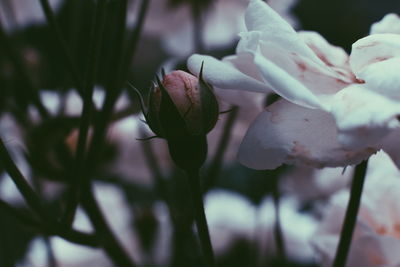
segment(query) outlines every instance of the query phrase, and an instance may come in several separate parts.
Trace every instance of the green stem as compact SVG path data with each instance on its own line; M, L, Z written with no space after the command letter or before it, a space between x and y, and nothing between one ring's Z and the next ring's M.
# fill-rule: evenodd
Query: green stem
M17 167L11 157L2 139L0 137L0 159L2 164L9 175L26 201L27 204L39 217L47 219L49 217L44 207L41 199L31 187Z
M97 246L97 241L93 235L80 232L64 226L54 221L47 212L44 207L42 200L31 187L17 167L12 159L1 138L0 139L0 160L5 169L18 188L25 200L27 204L39 217L42 221L44 225L40 225L34 220L22 215L12 207L5 202L0 202L0 208L13 215L23 223L29 223L32 227L39 226L43 231L53 235L57 235L65 239L75 243L88 245L93 247Z
M89 62L83 94L83 107L80 121L78 141L76 146L75 165L71 177L71 181L72 181L69 198L64 216L62 221L69 225L73 222L75 213L81 193L81 189L83 185L83 181L86 176L84 163L88 133L92 115L92 97L94 88L94 84L97 71L97 65L101 44L106 13L106 0L101 0L96 6L91 32L89 58Z
M85 186L83 192L85 197L82 200L82 204L96 230L96 232L103 241L102 244L103 248L113 262L114 262L115 266L135 267L136 265L116 238L112 232L105 219L95 198L92 190L90 186Z
M272 190L272 194L275 211L275 215L274 232L277 249L277 254L279 261L280 262L285 263L286 261L286 256L284 239L283 232L281 227L280 214L280 202L279 181L279 176L277 177L272 178L275 179Z
M210 237L206 218L204 210L203 200L202 195L202 191L200 187L200 179L198 170L187 171L191 193L194 209L194 216L201 245L205 260L208 267L215 267L215 259L213 251Z
M21 56L15 49L15 44L8 38L0 22L0 43L3 47L4 51L4 55L8 56L10 60L13 64L19 80L21 80L24 82L25 90L25 100L28 104L30 100L36 107L38 111L42 118L48 118L50 115L48 111L41 101L39 95L39 93L37 89L34 85L27 69Z
M335 267L345 267L350 247L355 226L363 189L366 174L367 166L368 161L364 161L356 166L351 187L350 198L348 204L339 242L334 262L332 266Z
M40 0L41 5L44 13L49 24L53 30L58 44L61 49L65 63L65 65L70 73L75 83L78 88L78 90L82 95L83 91L83 86L81 78L77 70L76 65L72 57L71 52L63 35L50 5L49 4L48 0Z

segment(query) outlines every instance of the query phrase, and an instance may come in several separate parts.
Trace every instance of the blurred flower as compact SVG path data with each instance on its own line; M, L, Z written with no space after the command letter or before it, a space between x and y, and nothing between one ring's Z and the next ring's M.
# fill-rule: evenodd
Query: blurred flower
M363 266L367 267L378 266L399 266L400 262L400 256L398 252L400 248L400 179L400 172L388 155L383 152L379 153L371 157L369 161L362 199L351 246L349 253L348 261L346 266ZM331 205L327 211L326 215L313 238L313 244L322 262L323 266L331 266L334 258L337 245L349 196L348 190L343 190L335 195L332 199Z
M144 33L148 35L155 36L161 39L163 46L169 54L177 56L185 56L193 52L195 47L193 33L194 28L191 8L188 1L177 6L172 6L169 4L170 0L158 0L156 1L151 1L148 13L148 18L144 27ZM202 19L204 23L203 28L203 42L207 50L222 48L230 45L237 40L237 33L244 29L243 20L244 12L249 0L217 0L211 2L210 7L205 9ZM271 7L275 9L292 23L296 26L297 22L290 14L290 9L296 2L296 0L271 0ZM138 1L132 1L128 15L128 24L133 24L137 16Z
M267 94L273 91L283 98L271 105L257 117L249 129L242 143L239 153L239 161L249 167L256 169L273 169L284 163L306 164L319 167L328 166L344 166L357 163L383 147L395 160L397 151L392 144L399 134L396 130L400 125L398 118L400 111L396 97L398 78L397 72L400 36L396 34L374 34L359 40L353 46L352 54L348 56L343 49L332 46L316 32L297 32L275 12L260 0L251 0L245 18L248 32L242 33L235 55L225 58L222 62L208 56L193 55L188 61L188 67L194 73L198 73L201 61L205 64L204 78L211 84L218 88L244 90Z
M33 24L37 24L44 23L46 19L42 9L39 1L13 0L2 0L0 3L0 17L3 18L2 22L5 29L11 31L26 27ZM62 4L63 0L49 0L49 4L55 12Z
M115 235L129 254L139 263L146 261L146 257L139 243L139 237L133 226L133 218L132 211L125 199L123 191L116 187L100 183L96 183L94 188L96 198L104 214L107 221ZM58 266L66 267L93 266L114 266L101 249L88 248L84 246L73 244L58 237L51 237L50 242ZM168 217L166 207L160 203L156 203L153 207L156 218L160 225L159 230L157 230L151 256L154 262L159 266L164 266L168 263L170 255L171 227ZM44 252L45 248L42 240L38 238L31 242L30 249L24 261L24 266L46 266L47 259ZM90 222L85 213L79 208L74 223L74 228L83 231L89 232L93 230Z
M283 191L292 196L296 196L302 203L308 204L317 200L322 200L330 198L331 195L344 188L347 188L351 180L353 173L353 168L349 166L345 169L340 167L334 168L329 168L317 169L305 166L300 166L294 168L287 173L283 174L282 180L283 184Z
M250 244L257 244L259 249L260 255L272 258L276 256L276 248L274 234L275 210L272 199L268 197L263 200L260 206L256 206L240 194L223 190L213 190L206 195L205 202L205 209L210 231L212 242L217 255L222 255L227 252L234 246L235 242L242 241L246 241ZM290 260L308 262L312 260L313 251L309 242L311 237L317 226L316 220L308 214L299 212L296 200L292 198L282 198L280 209L280 214L287 255Z
M280 199L280 220L283 238L284 239L285 251L289 260L297 262L308 263L312 262L314 253L310 241L313 234L318 224L317 220L311 215L307 213L299 211L299 204L296 199L289 197L284 197ZM263 253L267 253L270 258L276 256L276 243L274 235L275 211L274 205L271 197L267 197L261 204L259 212L258 230L256 233L259 239L261 252Z

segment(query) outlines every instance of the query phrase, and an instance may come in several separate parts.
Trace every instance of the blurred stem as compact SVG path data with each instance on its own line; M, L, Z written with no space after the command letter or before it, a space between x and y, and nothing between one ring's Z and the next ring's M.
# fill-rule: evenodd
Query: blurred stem
M105 100L102 108L96 120L93 136L86 161L89 169L93 168L93 164L102 152L104 144L108 125L112 118L112 115L116 101L126 80L127 75L131 66L132 59L138 42L140 38L141 33L150 0L142 0L140 10L138 21L131 37L128 41L128 45L125 50L125 53L121 52L120 56L117 55L119 62L114 75L116 78L108 87Z
M40 0L41 5L44 13L49 24L53 30L58 44L61 48L66 67L70 73L73 80L76 85L79 92L83 95L83 86L81 78L77 70L76 65L71 54L71 50L69 49L66 41L61 31L60 27L50 6L48 0Z
M34 229L35 230L40 229L41 226L39 221L38 221L32 217L27 214L25 214L12 206L6 202L2 200L0 200L0 208L4 213L8 214L12 217L13 217L23 226Z
M205 52L203 40L203 27L202 14L202 10L199 3L196 1L191 3L191 7L193 23L193 38L195 51L193 52L199 53L203 53Z
M209 267L215 267L215 259L212 247L209 231L205 214L203 202L202 191L200 187L200 183L199 170L189 170L187 172L189 183L193 204L194 212L194 216L201 245L204 257L205 257L206 265Z
M23 81L26 89L26 98L27 104L30 100L35 105L39 113L42 118L48 118L50 115L46 108L42 103L40 99L38 90L36 90L21 57L15 50L15 46L12 42L7 36L0 22L0 44L2 44L5 53L4 54L8 56L11 62L13 63L15 70L19 77L19 79Z
M280 201L279 180L279 176L275 177L272 178L275 180L272 186L272 196L274 205L275 213L274 233L276 244L277 250L277 254L279 261L280 262L285 263L286 261L286 257L285 246L282 228L281 229L280 212Z
M57 267L57 263L53 250L50 240L48 236L43 237L43 239L45 243L46 248L47 252L47 257L48 267Z
M148 168L151 172L154 179L154 181L155 187L157 192L160 196L166 203L170 207L167 195L164 178L163 178L161 170L156 157L151 143L150 140L148 141L139 141L141 145L145 158L145 160L148 166ZM143 135L144 131L141 127L141 132Z
M351 187L350 196L342 228L340 239L336 253L334 262L332 266L335 267L344 267L346 264L347 258L349 251L356 222L356 220L360 204L362 193L364 183L366 174L367 166L368 161L366 160L356 166Z
M122 83L123 84L132 66L133 59L136 52L143 28L147 13L149 5L151 0L141 0L141 3L138 17L135 28L132 33L128 41L128 45L124 57L125 61L122 61L122 68L120 71L119 76L117 76Z
M67 228L56 222L53 219L47 212L40 198L28 183L12 159L1 138L0 139L0 160L5 169L18 188L28 206L38 215L44 225L39 225L35 220L23 215L5 202L0 200L0 208L1 208L18 219L23 223L29 223L32 227L39 226L42 231L52 235L57 235L65 239L78 244L84 244L90 246L96 246L97 242L93 235L84 233Z
M214 186L219 175L223 161L224 154L228 145L232 133L233 133L232 129L238 114L239 110L237 106L231 106L231 111L227 114L228 118L227 118L223 127L223 131L219 139L217 149L215 154L211 161L210 165L207 172L206 178L203 186L205 192Z
M86 174L84 161L90 123L92 115L92 97L94 88L94 84L97 71L98 59L100 52L101 45L106 15L106 8L107 0L101 0L96 4L95 9L91 32L89 56L89 62L85 82L85 87L83 93L83 107L81 115L78 140L76 148L75 161L75 165L72 171L71 180L71 186L69 198L64 216L61 220L68 225L71 225L74 219L75 211L78 205L81 192L81 188L83 185L84 179L88 179ZM40 0L44 2L48 0Z
M95 198L91 187L87 184L83 189L83 193L82 204L88 215L92 223L96 230L97 235L100 237L101 243L103 248L107 254L114 263L116 267L117 266L135 267L136 265L126 252L122 246L116 238L112 232L105 219Z
M5 169L12 179L18 189L26 201L27 205L37 214L42 218L46 219L49 217L43 205L42 201L36 193L31 187L17 167L11 157L2 139L0 137L0 158L1 162Z

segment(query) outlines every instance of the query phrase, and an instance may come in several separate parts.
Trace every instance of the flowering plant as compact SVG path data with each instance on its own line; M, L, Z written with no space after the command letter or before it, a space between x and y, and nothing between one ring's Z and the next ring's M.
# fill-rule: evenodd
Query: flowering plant
M375 25L374 28L386 33L377 33L373 30L370 35L355 42L349 55L341 48L330 45L322 36L314 32L297 32L262 0L252 0L246 12L245 20L248 31L240 34L241 38L236 50L236 55L229 56L220 61L208 56L194 55L188 59L188 67L193 73L198 73L201 61L205 62L204 78L211 84L218 88L244 90L266 94L274 92L283 98L266 108L251 125L241 145L239 152L239 160L246 166L257 169L273 169L284 163L298 163L320 167L327 166L344 166L357 163L382 148L387 151L398 164L397 151L392 145L398 134L400 107L397 102L398 96L397 90L399 79L396 70L400 63L399 55L400 36L396 33L389 33L394 24L399 24L398 20Z

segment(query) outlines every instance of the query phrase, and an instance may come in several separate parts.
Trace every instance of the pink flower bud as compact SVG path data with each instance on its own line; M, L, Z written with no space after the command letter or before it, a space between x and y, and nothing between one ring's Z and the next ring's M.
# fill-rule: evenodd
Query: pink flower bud
M205 82L200 80L196 77L184 71L175 71L165 76L162 81L152 91L150 97L150 103L148 117L148 123L157 136L169 139L183 136L194 135L206 135L214 126L218 117L218 106L217 101L210 87Z

